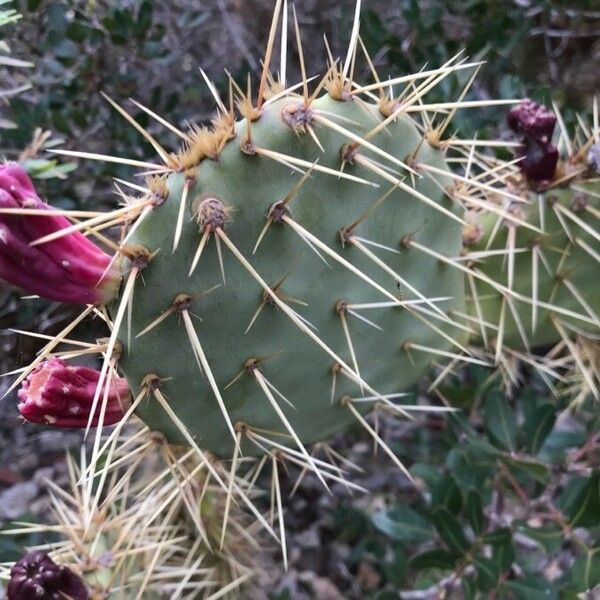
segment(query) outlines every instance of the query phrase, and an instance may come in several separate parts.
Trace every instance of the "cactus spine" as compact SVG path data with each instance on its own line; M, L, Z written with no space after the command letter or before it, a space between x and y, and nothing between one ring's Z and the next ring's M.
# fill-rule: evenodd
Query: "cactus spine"
M171 599L193 597L210 598L229 593L235 598L240 586L257 574L259 568L254 558L258 545L255 539L258 527L238 507L228 505L226 493L189 460L189 454L168 449L160 436L144 437L135 431L142 444L131 444L126 454L116 447L110 454L111 460L106 463L107 472L98 477L99 485L89 494L85 468L87 457L83 449L79 464L69 455L70 486L64 491L50 481L48 485L57 522L52 524L20 523L9 533L18 534L47 531L61 534L59 541L34 547L37 554L49 553L53 561L69 575L51 580L46 596L39 592L39 597L51 599L67 596L79 600L100 600L111 597L151 600ZM11 595L9 586L9 600L27 600L32 597L30 587ZM227 509L229 525L227 539L220 542L224 516ZM0 566L0 578L9 577L8 569ZM258 598L262 598L259 590L247 590ZM136 473L132 465L143 468ZM132 464L122 461L129 456Z

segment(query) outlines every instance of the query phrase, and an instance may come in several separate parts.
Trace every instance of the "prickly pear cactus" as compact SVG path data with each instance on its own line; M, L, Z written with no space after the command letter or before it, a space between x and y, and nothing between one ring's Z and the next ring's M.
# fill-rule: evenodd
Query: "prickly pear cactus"
M452 335L459 334L444 313L449 302L460 307L463 301L462 275L407 245L409 238L449 257L458 254L462 237L457 208L442 190L451 180L445 175L437 176L440 185L418 172L421 163L445 173L444 153L426 142L409 116L394 118L363 149L361 139L386 119L378 106L355 99L334 99L327 93L306 107L301 96L289 94L257 111L251 125L244 119L230 132L215 131L215 146L224 146L220 152L165 179L167 198L146 217L128 241L154 255L135 283L129 334L125 322L118 335L124 347L119 364L135 391L150 373L160 378L161 391L172 409L198 443L222 457L232 454L232 429L237 426L289 433L290 427L305 444L326 438L355 419L341 399L394 394L412 386L433 356L417 348L450 351ZM161 431L173 442L186 442L180 430L158 401L141 402L136 412L153 429ZM400 178L390 172L403 160L417 171L414 188L400 187ZM173 245L180 209L184 219L176 250ZM170 311L170 315L156 325L156 320ZM372 310L362 310L363 304L373 304ZM203 252L195 265L199 245Z
M473 268L477 275L471 275L469 302L470 310L480 321L494 324L489 336L498 350L503 346L529 350L570 340L576 332L596 335L600 332L598 266L600 259L600 237L598 223L600 216L600 198L597 169L594 160L597 138L589 134L584 142L569 139L562 133L559 144L564 149L562 159L552 142L553 132L557 118L553 112L530 101L525 101L509 113L509 125L524 138L518 172L506 176L507 186L521 201L512 201L505 206L508 219L489 212L477 215L469 236L466 255L473 257Z
M101 480L94 494L89 494L85 474L71 456L67 458L71 478L66 490L59 490L52 482L48 483L50 490L60 492L51 495L52 508L58 521L52 524L19 523L12 530L15 535L46 530L60 536L60 541L37 547L10 567L0 565L0 581L7 579L8 600L57 600L65 597L74 600L97 600L108 597L154 600L182 597L183 591L198 588L194 598L207 598L231 592L231 597L240 597L238 587L261 572L255 560L256 550L249 541L256 529L248 515L235 506L227 508L227 493L209 481L206 472L199 473L184 454L172 455L166 462L176 475L165 485L164 476L152 472L167 465L158 463L155 458L164 454L164 441L154 438L152 457L145 461L141 476L120 461L109 464L110 478ZM173 497L172 489L191 481L193 485L187 488L185 496ZM220 540L225 510L229 524L227 539ZM246 586L246 593L261 600L265 597L260 591ZM171 539L168 535L169 531L176 533Z
M471 252L499 251L503 253L485 259L479 267L482 273L490 277L495 274L495 285L501 285L501 290L480 281L477 287L481 296L478 300L484 321L495 323L503 321L502 343L514 348L533 348L555 343L565 335L565 331L581 331L596 334L600 327L597 302L600 289L598 283L598 262L593 258L599 249L597 232L589 225L600 206L600 200L585 192L561 187L538 194L526 195L529 203L512 208L524 220L536 227L538 231L505 223L497 227L497 218L487 214L481 221L483 232L481 240L469 248ZM497 273L505 273L501 280Z
M35 195L27 179L1 189L0 226L27 260L27 284L39 295L88 305L81 314L46 345L30 366L18 374L9 391L22 383L19 405L23 416L48 425L97 427L88 467L80 476L88 498L100 498L102 487L118 486L116 476L106 480L111 465L126 464L130 474L158 448L170 467L156 478L159 498L138 496L152 516L158 499L166 529L155 529L152 519L134 523L142 540L161 538L179 548L179 528L172 527L171 502L184 503L189 519L212 551L216 545L198 518L205 510L205 497L195 495L201 485L215 487L225 500L219 504L219 552L244 529L231 515L240 507L254 514L256 525L281 544L284 563L287 559L279 469L291 466L316 474L327 487L329 481L364 490L344 477L355 466L327 445L327 437L357 421L407 476L412 476L371 423L366 413L410 416L410 411L453 410L447 406L425 406L397 401L434 362L450 360L488 364L465 345L474 328L465 306L465 267L461 253L465 205L492 206L481 196L497 193L504 198L520 199L489 174L489 180L449 171L446 153L473 153L478 142L445 134L457 109L486 107L495 101L462 101L474 79L468 76L458 102L429 103L428 93L447 77L478 66L455 57L442 66L382 82L364 48L373 83L353 82L354 66L359 57L359 1L347 55L344 61L331 59L321 79L310 83L301 58L302 82L289 87L284 77L287 52L287 3L277 0L258 92L242 91L232 80L226 103L206 78L219 113L210 127L192 126L186 133L136 102L136 106L183 139L180 151L170 152L121 107L109 100L157 151L157 163L64 149L63 155L110 161L143 169L148 183L119 181L123 206L105 214L53 210ZM103 367L91 376L57 358L56 345L70 340L74 328L94 315L107 321L111 335L68 352L69 359L99 353ZM265 469L271 472L270 519L254 501L254 490ZM270 72L275 35L282 21L280 76L276 82ZM80 257L96 248L93 239L112 251L95 253L92 272L79 272ZM122 429L137 414L145 427L128 437ZM196 565L197 538L185 531L194 551L179 562ZM161 563L151 557L141 578L148 583ZM22 286L21 269L11 268L1 274L13 283ZM73 293L65 296L52 277L73 281ZM123 226L118 242L103 230L114 224ZM102 424L117 424L107 441L102 442ZM85 509L86 520L102 512L97 503ZM295 22L297 50L302 58L301 36ZM222 588L235 589L244 573ZM122 394L125 377L131 394Z

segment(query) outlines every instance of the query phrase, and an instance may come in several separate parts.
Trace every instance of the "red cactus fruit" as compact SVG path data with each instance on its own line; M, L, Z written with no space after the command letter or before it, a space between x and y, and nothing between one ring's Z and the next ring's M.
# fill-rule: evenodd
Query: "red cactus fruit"
M67 599L74 600L89 600L89 594L81 578L65 566L58 566L46 553L39 551L32 551L27 553L12 567L7 592L7 600L63 600Z
M519 154L524 157L520 164L521 168L529 180L536 182L549 181L553 179L558 161L558 149L551 144L541 144L526 137L524 150Z
M509 126L515 133L533 137L541 143L546 143L551 141L556 121L556 117L554 113L545 107L529 99L524 99L521 103L510 110L507 119Z
M553 112L529 99L525 99L518 105L510 110L507 116L507 121L510 128L521 137L522 145L517 153L524 159L519 163L523 172L529 180L536 182L552 180L554 176L558 159L558 150L551 142L553 132L556 122L556 117Z
M100 370L79 366L71 366L60 358L51 358L42 363L27 377L18 393L19 403L18 407L21 414L28 421L68 428L86 427L88 421L100 375ZM111 379L103 425L114 424L122 419L129 403L129 388L125 379L120 377ZM100 412L98 408L92 422L93 427L97 425ZM99 397L104 398L104 391Z
M111 257L79 232L72 232L58 239L34 246L29 244L40 238L72 225L63 215L52 214L52 208L40 199L27 173L16 163L0 164L0 209L31 209L48 211L48 215L0 213L0 278L46 299L79 304L105 304L116 294L120 279L118 266L111 262Z

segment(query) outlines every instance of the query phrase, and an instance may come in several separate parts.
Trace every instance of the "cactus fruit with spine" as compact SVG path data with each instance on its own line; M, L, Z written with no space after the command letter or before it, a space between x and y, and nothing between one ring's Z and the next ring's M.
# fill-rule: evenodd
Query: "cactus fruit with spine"
M32 244L39 238L61 231L70 226L70 221L59 211L51 208L40 199L31 180L23 168L16 163L0 164L0 277L16 285L50 300L83 304L101 304L110 300L117 290L120 278L116 265L112 264L110 256L103 251L78 231L44 245ZM71 211L68 216L76 216Z
M26 379L18 392L20 413L27 421L43 424L49 424L61 427L81 428L86 426L90 416L90 408L89 399L94 397L100 375L97 370L88 367L72 366L62 359L53 357L37 366ZM111 425L120 421L124 416L129 396L129 386L124 378L114 378L106 396L105 425ZM97 424L98 415L92 417L92 426Z
M66 597L76 600L88 600L89 596L86 586L81 579L67 567L63 565L57 565L46 553L39 551L30 551L18 561L11 569L10 580L7 591L7 596L12 600L29 600L34 597L43 600L59 600Z

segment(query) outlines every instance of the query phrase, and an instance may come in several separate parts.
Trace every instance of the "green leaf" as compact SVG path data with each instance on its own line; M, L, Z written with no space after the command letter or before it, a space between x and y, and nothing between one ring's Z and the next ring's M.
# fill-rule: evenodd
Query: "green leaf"
M406 506L399 505L388 511L384 510L375 513L372 517L372 521L376 528L393 539L404 542L412 542L417 543L429 540L432 536L432 531L431 527L426 519L414 510Z
M455 554L443 549L434 549L420 553L410 559L410 567L417 569L435 568L448 569L454 569L457 559Z
M509 580L502 583L501 588L510 592L515 600L553 600L557 598L557 592L549 582L544 578L540 576L527 576L518 580Z
M76 170L78 166L77 163L71 162L63 163L55 165L57 166L50 167L32 175L35 179L52 179L54 178L65 179L65 175L71 172Z
M510 543L512 539L512 534L510 529L506 527L496 529L481 536L480 540L484 543L492 545L505 545Z
M583 492L588 482L589 478L581 476L577 477L574 477L568 481L568 485L564 486L563 491L555 498L555 504L558 509L565 514L568 514L573 511L576 506L579 497Z
M518 458L506 456L502 459L512 472L516 475L520 474L528 478L530 478L542 484L545 484L549 475L549 470L547 466L540 462L527 458Z
M541 449L546 439L554 427L556 420L555 408L549 404L545 404L535 409L535 410L525 422L523 428L523 435L528 452L535 456Z
M80 43L84 42L86 39L92 35L94 31L92 27L87 24L80 21L73 21L67 25L66 34L68 38L75 42Z
M66 14L68 10L67 6L57 2L50 2L45 10L45 15L51 32L64 32L68 23Z
M351 547L351 551L347 561L351 564L358 565L367 556L374 558L378 561L383 559L387 553L388 540L382 536L368 535L368 536L356 542Z
M474 490L469 490L467 496L466 509L467 517L476 535L482 532L485 525L485 519L480 495Z
M478 435L471 435L469 438L469 446L467 446L471 455L479 462L483 464L490 462L495 465L495 459L504 455L504 452L495 447L482 436Z
M139 38L143 38L151 26L152 23L153 9L152 3L147 0L144 0L142 3L138 12L137 19L134 25L135 34Z
M500 574L499 566L491 559L484 557L476 557L473 563L476 570L476 580L478 588L483 591L489 591L495 587L498 581Z
M7 10L0 10L0 27L4 26L10 23L14 23L23 17L13 9Z
M461 582L463 590L465 600L475 600L477 597L477 586L474 578L470 576L462 578Z
M494 548L493 561L497 564L500 571L504 572L509 570L516 557L515 547L511 540L509 543L505 544L495 545Z
M379 563L379 567L387 582L399 588L404 582L407 560L403 549L400 544L395 544L391 553L392 555L389 560L385 560Z
M590 590L600 583L600 546L592 549L576 559L571 570L571 584L577 592L583 592Z
M32 178L39 179L48 179L57 177L64 178L64 175L76 169L78 163L70 162L59 164L56 160L34 159L28 159L21 162L24 169L30 174Z
M498 449L481 436L471 436L469 439L469 446L467 447L470 455L476 464L492 464L495 466L495 459L504 455L502 451Z
M414 478L423 480L429 488L433 488L437 482L441 477L440 471L436 466L422 462L418 462L411 465L410 472Z
M432 519L433 524L441 538L451 551L463 555L467 553L471 545L466 538L460 521L446 508L440 507L434 511Z
M518 532L535 541L543 547L548 554L554 554L561 548L564 537L562 530L559 525L553 524L546 525L539 527L531 527L525 524L518 524L516 527Z
M539 454L540 459L545 462L549 462L553 464L561 464L564 460L566 452L572 448L576 448L584 444L587 436L585 430L563 430L555 427L552 432L547 437Z
M569 522L572 527L592 527L600 524L600 471L596 470L582 488L565 509Z
M516 451L516 437L517 431L515 414L511 407L507 398L499 390L492 390L488 395L485 401L484 408L484 423L486 431L492 441L498 446L511 452Z
M462 495L461 490L455 479L452 475L446 475L437 482L432 491L431 503L433 508L441 507L445 507L453 514L458 514L462 507Z
M443 395L450 403L454 407L469 410L473 405L475 397L475 388L471 386L446 385L440 386L440 390Z
M379 592L374 596L374 600L398 600L399 597L398 594L389 590L384 590Z
M482 481L493 476L497 470L496 457L503 454L486 441L473 437L469 439L469 444L463 448L455 446L449 451L446 463L449 468L456 479L463 488L476 487L480 485Z
M582 595L576 591L567 584L560 588L560 600L582 600Z
M75 43L70 40L66 38L60 38L62 39L57 39L53 45L52 50L54 57L58 58L67 59L74 59L79 55L80 51L78 47Z
M432 568L428 569L423 569L418 571L412 587L414 590L428 588L432 586L437 586L441 580L448 576L451 571L447 569Z
M364 512L347 505L342 505L334 512L334 526L343 540L348 542L353 543L360 538L366 536L370 528L369 518Z

